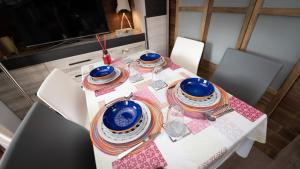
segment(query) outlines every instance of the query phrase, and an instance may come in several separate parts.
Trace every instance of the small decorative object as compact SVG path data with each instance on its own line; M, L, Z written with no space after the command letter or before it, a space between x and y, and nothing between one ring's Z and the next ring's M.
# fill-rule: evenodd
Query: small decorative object
M116 35L119 36L124 36L132 33L133 31L131 24L128 18L125 13L131 11L128 1L129 0L117 0L117 6L116 13L122 13L121 25L121 29L117 30L116 31ZM129 28L123 28L123 26L124 18L125 18L129 26Z
M106 45L106 35L103 35L103 40L101 38L101 35L97 34L96 37L100 46L102 49L103 55L102 59L103 59L104 64L108 65L112 63L112 59L110 55L107 50ZM102 42L102 40L103 41L103 45Z

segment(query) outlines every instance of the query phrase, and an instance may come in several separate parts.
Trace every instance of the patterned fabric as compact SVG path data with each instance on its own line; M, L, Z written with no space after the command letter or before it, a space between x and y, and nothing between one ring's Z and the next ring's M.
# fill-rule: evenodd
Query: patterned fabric
M226 136L228 139L234 142L238 140L238 139L243 136L241 135L245 132L242 130L229 119L223 116L222 118L217 119L217 122L211 122L211 125L215 127L219 130L219 132Z
M97 97L101 95L103 95L109 93L116 90L114 89L116 88L106 88L108 89L100 90L95 90L95 96Z
M180 67L180 66L174 63L169 59L170 60L168 66L169 66L171 70L175 70L182 67Z
M149 99L153 101L157 104L158 104L160 108L163 108L167 106L167 104L165 103L161 103L151 91L146 87L144 88L139 89L139 91L135 92L134 95L136 96L143 97Z
M192 119L192 120L186 123L186 125L192 133L192 134L196 134L198 133L209 126L210 126L210 122L209 124L208 120L196 119Z
M263 113L256 109L239 99L233 96L232 96L229 101L230 102L230 106L237 112L252 122L256 121L257 119L263 115Z
M111 64L111 66L118 67L123 67L124 66L123 59L124 58L119 58L114 60L113 60Z
M227 151L226 148L224 148L222 149L213 156L208 160L200 166L199 165L198 169L208 169L214 162L223 157Z
M114 161L112 164L113 169L153 169L167 166L167 162L166 161L153 141L148 141L150 142L146 143L140 152L134 154L130 154L126 156L122 159Z

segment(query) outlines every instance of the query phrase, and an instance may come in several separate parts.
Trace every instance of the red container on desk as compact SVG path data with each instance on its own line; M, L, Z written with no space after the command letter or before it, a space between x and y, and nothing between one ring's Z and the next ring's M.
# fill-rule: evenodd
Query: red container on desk
M102 57L104 64L108 65L112 63L112 59L110 55L106 49L104 50L103 51L103 59Z

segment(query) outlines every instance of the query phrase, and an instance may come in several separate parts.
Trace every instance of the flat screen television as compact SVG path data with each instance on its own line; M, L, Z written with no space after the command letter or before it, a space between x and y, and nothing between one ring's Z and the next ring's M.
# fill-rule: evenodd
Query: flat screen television
M15 43L22 44L22 46L33 46L55 42L59 42L80 37L84 37L98 33L103 33L109 31L102 3L102 0L0 0L0 36L9 36L14 38Z

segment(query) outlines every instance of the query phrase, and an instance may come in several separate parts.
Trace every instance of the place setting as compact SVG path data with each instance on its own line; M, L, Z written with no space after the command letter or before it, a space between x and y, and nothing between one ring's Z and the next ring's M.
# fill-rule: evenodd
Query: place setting
M112 91L127 80L129 76L129 72L125 69L120 67L115 67L108 65L104 65L106 66L102 66L92 69L89 73L89 74L84 77L83 83L83 87L88 90L93 91L94 91L96 96L98 96Z
M160 133L163 125L163 116L161 110L157 104L150 99L132 94L128 95L130 96L118 98L102 106L92 121L90 133L93 144L100 150L105 153L111 155L116 156L118 160L114 161L112 165L114 166L119 165L129 160L134 160L137 154L155 152L154 156L148 158L159 158L163 165L155 164L150 165L157 165L157 167L162 167L166 165L166 163L155 144L153 141Z
M204 120L215 121L219 117L234 110L230 107L229 100L229 95L220 87L204 79L200 78L185 78L187 79L177 81L170 85L167 91L167 97L169 104L175 104L180 105L184 112L184 115L191 118Z
M147 51L138 58L134 63L133 61L133 67L138 71L141 73L148 73L152 72L155 68L159 67L161 69L170 68L173 70L180 68L181 67L172 62L170 58L161 56L160 54L153 52L149 52Z

